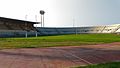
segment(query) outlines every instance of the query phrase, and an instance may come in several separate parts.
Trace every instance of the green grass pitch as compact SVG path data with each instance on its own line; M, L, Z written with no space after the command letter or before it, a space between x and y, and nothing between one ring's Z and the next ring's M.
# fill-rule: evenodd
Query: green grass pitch
M9 48L30 48L45 47L60 46L76 46L85 45L98 44L109 43L116 42L120 42L120 35L112 34L79 34L75 35L66 35L50 36L43 36L37 37L21 38L0 38L0 49Z
M107 63L97 64L85 66L75 67L78 68L120 68L120 62L109 62L111 63Z
M37 37L21 38L0 38L0 49L4 49L8 48L6 49L11 48L9 49L14 48L33 48L46 47L61 46L76 46L85 45L100 44L109 43L116 42L120 42L120 35L112 34L78 34L76 35L66 35L50 36L43 36ZM99 64L84 66L86 67L76 67L79 68L119 68L120 66L120 62L114 62L112 63Z

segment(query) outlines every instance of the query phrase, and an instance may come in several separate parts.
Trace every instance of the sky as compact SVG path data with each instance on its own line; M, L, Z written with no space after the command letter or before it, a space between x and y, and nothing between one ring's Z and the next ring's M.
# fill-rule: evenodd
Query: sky
M34 21L40 22L40 15L39 11L42 10L44 10L46 12L45 15L45 27L71 27L90 26L104 25L119 24L120 22L120 0L0 0L0 17L4 17L16 19L31 21L36 22ZM37 15L37 21L35 17L35 16Z

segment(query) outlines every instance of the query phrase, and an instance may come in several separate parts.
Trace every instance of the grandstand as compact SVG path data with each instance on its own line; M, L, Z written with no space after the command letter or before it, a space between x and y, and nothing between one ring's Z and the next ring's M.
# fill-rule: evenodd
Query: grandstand
M85 27L65 27L61 28L47 27L37 27L37 29L39 33L39 35L50 35L63 34L84 34L88 33L86 34L91 33L120 33L120 24L115 24L115 25L101 26Z
M86 34L93 33L120 33L120 24L117 24L105 26L101 26L85 27L58 27L60 28L56 27L34 27L33 25L37 23L38 25L38 22L33 22L20 20L12 19L8 18L0 17L0 37L26 37L26 33L28 37L29 36L36 36L36 32L37 34L37 35L41 36L42 35L52 35L67 34L83 34L88 33Z
M28 36L30 36L34 35L36 30L33 26L33 24L37 23L35 22L26 21L13 19L8 18L0 17L0 37L18 37L25 36L27 31Z

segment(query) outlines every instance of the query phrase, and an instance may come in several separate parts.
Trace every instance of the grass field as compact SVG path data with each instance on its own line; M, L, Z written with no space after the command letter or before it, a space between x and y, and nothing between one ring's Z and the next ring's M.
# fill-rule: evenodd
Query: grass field
M79 34L75 35L66 35L50 36L43 36L37 37L21 38L0 38L0 49L13 48L33 48L46 47L61 46L76 46L85 45L100 44L109 43L116 42L120 42L120 35L112 34ZM75 67L78 68L119 68L120 66L120 62L111 62L113 63L108 63L100 64L90 65L82 67Z
M77 35L66 35L50 36L42 36L35 38L37 37L22 38L0 38L0 49L9 48L29 48L44 47L59 46L74 46L83 45L98 44L109 43L116 42L120 42L120 35L112 34L79 34Z
M120 68L120 62L110 62L112 63L107 63L101 64L91 65L80 67L75 67L78 68Z

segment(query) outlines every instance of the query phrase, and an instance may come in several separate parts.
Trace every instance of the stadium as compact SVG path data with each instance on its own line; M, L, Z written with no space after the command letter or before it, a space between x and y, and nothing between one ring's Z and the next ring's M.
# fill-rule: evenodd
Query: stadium
M82 34L97 33L120 33L120 24L110 25L105 26L101 26L85 27L58 27L60 28L54 27L34 27L34 24L38 24L40 22L33 22L21 20L13 19L8 18L0 17L0 37L26 37L27 34L28 38L30 36L36 36L36 32L38 36L45 35L53 35L68 34Z
M86 68L86 67L83 66L92 65L87 67L88 68L90 67L99 68L103 67L107 68L112 67L118 68L120 65L120 35L119 37L120 31L120 24L116 24L103 26L99 26L81 27L35 27L35 24L39 24L41 22L34 22L22 20L12 19L10 18L0 17L0 62L0 68L46 68L68 68L72 67L79 68Z
M120 68L120 0L1 0L0 3L0 68Z
M0 68L120 68L120 0L0 0Z

